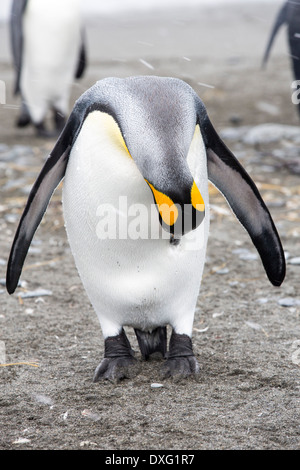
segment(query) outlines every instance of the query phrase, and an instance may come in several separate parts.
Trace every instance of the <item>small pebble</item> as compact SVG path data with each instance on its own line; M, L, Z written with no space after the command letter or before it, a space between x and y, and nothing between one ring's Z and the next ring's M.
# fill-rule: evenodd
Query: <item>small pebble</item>
M229 269L227 268L224 268L214 271L218 274L222 275L227 274L229 273Z
M239 255L239 257L240 259L249 261L253 260L257 260L258 256L256 253L249 253L251 252Z
M288 298L283 298L278 300L278 304L281 306L286 307L292 307L300 305L300 300L290 297L286 297Z
M34 309L30 308L26 308L28 309L25 309L25 314L28 315L32 315L34 313Z
M35 247L30 247L28 251L28 253L33 254L39 254L43 251L39 248Z
M245 324L251 328L257 330L261 330L262 328L262 326L257 323L250 321L245 321Z
M288 260L288 264L295 265L300 265L300 257L295 257L293 258L292 258Z
M44 289L36 289L38 290L23 292L18 294L18 298L19 297L23 299L35 297L47 296L51 296L52 295L52 291Z
M269 302L269 299L267 298L259 298L258 297L257 302L261 304L265 304Z
M85 441L81 441L79 445L81 446L79 447L95 446L96 446L98 445L94 442L88 441L89 440Z
M258 257L258 255L245 248L239 248L232 250L232 253L238 255L240 259L245 260L256 260Z
M23 438L20 438L16 439L14 442L13 440L13 444L24 444L32 442L29 440L31 439Z
M0 343L0 362L1 364L5 364L6 360L6 351L5 342L1 340Z
M84 409L81 413L81 415L87 418L92 420L93 421L98 421L102 418L101 417L99 414L95 413L90 410L86 409Z
M159 383L152 383L151 386L151 388L159 388L163 387L163 384Z
M40 394L36 394L32 397L34 398L36 402L46 405L51 406L54 404L52 399L50 397Z
M216 318L220 316L224 315L224 314L223 310L222 312L216 312L211 315L213 316L211 317Z

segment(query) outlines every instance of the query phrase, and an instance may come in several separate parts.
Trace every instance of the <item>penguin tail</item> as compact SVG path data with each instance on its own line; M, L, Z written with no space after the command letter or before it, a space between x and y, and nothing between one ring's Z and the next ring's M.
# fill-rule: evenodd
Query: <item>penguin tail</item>
M167 347L167 332L166 327L158 327L150 332L146 332L135 328L135 333L137 338L140 350L142 355L145 360L148 360L151 355L155 353L160 353L165 358Z

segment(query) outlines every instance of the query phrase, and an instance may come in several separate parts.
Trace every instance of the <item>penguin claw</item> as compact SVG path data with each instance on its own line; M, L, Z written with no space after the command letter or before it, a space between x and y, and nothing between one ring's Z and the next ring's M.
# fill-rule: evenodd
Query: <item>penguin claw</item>
M107 337L105 340L105 352L104 357L96 369L94 375L93 382L97 382L101 380L108 380L114 383L118 383L121 380L127 378L132 379L139 371L138 364L124 330L122 329L119 335Z
M195 356L183 356L181 357L175 357L167 359L161 369L161 374L163 379L169 378L173 378L176 382L186 378L191 375L196 376L200 373L200 368L197 360Z
M97 382L103 380L107 380L113 383L117 383L126 378L131 379L136 376L138 372L137 361L134 357L130 357L124 356L126 357L103 358L103 359L96 369L94 375L93 382Z

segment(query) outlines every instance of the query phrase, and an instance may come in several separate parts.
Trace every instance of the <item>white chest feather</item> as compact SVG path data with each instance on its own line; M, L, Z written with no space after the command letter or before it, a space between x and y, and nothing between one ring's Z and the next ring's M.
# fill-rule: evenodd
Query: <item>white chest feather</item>
M195 132L188 156L189 167L206 204L206 214L203 223L195 230L184 236L178 246L170 245L170 235L161 232L158 215L151 191L128 152L117 125L113 119L106 114L95 111L87 117L71 153L64 182L63 202L67 233L77 268L90 300L98 315L104 336L112 336L119 333L120 326L127 325L147 330L169 323L180 333L190 334L204 263L209 224L208 191L205 148L198 127Z

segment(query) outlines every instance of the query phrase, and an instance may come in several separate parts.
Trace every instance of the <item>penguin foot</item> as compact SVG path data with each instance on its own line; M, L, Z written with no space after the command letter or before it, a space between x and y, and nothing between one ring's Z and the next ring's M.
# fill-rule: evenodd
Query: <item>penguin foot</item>
M98 366L95 371L93 382L97 382L103 380L108 380L113 383L117 383L124 379L131 379L138 374L137 364L137 360L133 357L119 357L115 358L104 358Z
M183 334L178 334L173 331L170 340L169 352L168 352L166 361L163 365L161 369L161 373L163 378L167 378L171 377L176 380L181 380L179 379L185 378L191 375L198 375L200 368L196 358L193 353L192 344L191 338L187 335Z
M47 138L53 138L57 136L57 134L47 130L43 122L34 125L36 130L36 133L38 137Z
M21 128L28 126L31 122L31 118L30 117L27 113L21 113L18 118L16 122L16 127Z
M22 128L28 126L31 122L31 118L27 107L25 103L23 102L21 106L21 111L18 118L16 122L16 126L20 128Z
M163 379L170 378L170 377L178 381L192 375L197 375L199 372L199 365L195 356L187 356L189 357L182 356L184 357L168 358L164 364L161 369L161 374Z
M137 366L138 364L134 356L134 352L131 347L127 337L123 329L122 329L121 333L115 336L109 337L105 339L105 350L104 357L96 369L94 375L93 382L97 382L101 380L108 380L114 383L116 383L125 378L132 378L138 374Z

